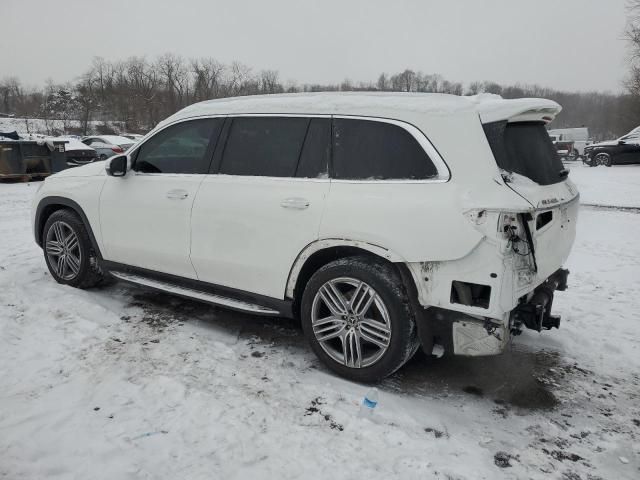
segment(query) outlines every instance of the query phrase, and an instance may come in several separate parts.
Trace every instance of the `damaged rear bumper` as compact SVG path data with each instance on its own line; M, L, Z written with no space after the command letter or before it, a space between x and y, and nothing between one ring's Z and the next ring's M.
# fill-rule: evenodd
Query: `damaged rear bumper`
M521 298L515 309L505 315L503 320L466 314L460 312L434 307L423 310L423 314L418 323L418 333L424 350L430 355L434 344L441 344L449 354L468 356L488 356L502 353L513 336L521 333L523 326L538 331L559 327L561 317L551 314L554 292L566 290L569 271L565 269L559 269L544 282L527 295Z
M567 282L569 271L565 269L559 269L529 295L523 299L511 313L511 320L512 330L514 334L519 334L523 326L536 331L549 330L552 328L559 328L560 322L560 316L552 315L551 312L555 291L565 291L567 288Z

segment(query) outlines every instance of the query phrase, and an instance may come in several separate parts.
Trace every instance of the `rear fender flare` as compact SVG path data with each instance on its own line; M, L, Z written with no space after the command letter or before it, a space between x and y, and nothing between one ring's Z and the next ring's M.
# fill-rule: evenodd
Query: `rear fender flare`
M405 263L405 260L398 254L384 247L363 241L338 238L329 238L315 241L305 247L298 255L290 271L286 287L285 298L293 298L295 289L299 275L307 260L314 254L325 249L342 246L358 248L372 253L393 263Z

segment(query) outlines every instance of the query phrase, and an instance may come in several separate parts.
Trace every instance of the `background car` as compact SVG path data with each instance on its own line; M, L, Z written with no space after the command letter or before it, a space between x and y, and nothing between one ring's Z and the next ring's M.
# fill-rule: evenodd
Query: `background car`
M55 138L55 140L63 140L67 142L65 145L65 155L67 166L72 167L83 165L98 160L98 154L96 150L77 139L69 136Z
M130 133L123 133L125 134L120 135L136 142L141 139L142 139L144 135L140 134Z
M585 148L585 163L591 166L603 165L608 166L620 164L629 164L640 163L640 127L638 127L617 140L597 143L590 145Z
M100 160L104 160L114 155L126 152L135 142L128 138L122 136L110 135L105 135L101 136L96 136L88 137L82 140L82 143L89 146L97 151L98 157Z

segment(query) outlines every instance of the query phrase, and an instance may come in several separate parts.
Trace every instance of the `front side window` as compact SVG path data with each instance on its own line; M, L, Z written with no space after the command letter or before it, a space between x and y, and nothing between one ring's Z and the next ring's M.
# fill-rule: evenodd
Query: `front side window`
M220 174L255 176L286 177L295 177L304 142L310 122L310 118L292 117L239 117L233 119L226 144L220 169Z
M334 119L333 136L333 176L338 179L369 179L373 180L398 179L428 179L438 175L438 171L418 141L405 129L397 125L379 121L356 119L345 119L340 118Z
M134 169L139 172L148 173L198 174L204 174L208 172L210 160L210 153L209 146L211 141L216 142L225 119L219 118L193 120L179 123L166 128L152 137L141 146L137 153L134 164Z

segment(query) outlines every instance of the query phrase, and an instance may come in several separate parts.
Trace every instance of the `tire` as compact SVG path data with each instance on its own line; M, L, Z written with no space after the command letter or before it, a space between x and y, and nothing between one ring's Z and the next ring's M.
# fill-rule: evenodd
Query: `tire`
M610 154L606 153L602 152L604 153L598 153L594 158L596 165L604 165L608 167L611 167L612 163Z
M99 156L99 160L102 161L106 160L108 158L106 154L102 154Z
M367 256L358 256L340 259L323 266L311 277L304 290L301 306L301 321L304 333L314 352L329 369L341 376L357 382L372 383L379 381L395 372L411 358L419 346L414 313L406 290L398 273L393 266ZM343 306L339 301L336 290L342 295Z
M42 240L44 257L50 273L57 282L79 288L91 288L101 283L105 277L99 265L97 255L93 247L87 230L83 222L75 212L67 209L62 209L54 212L47 220L44 227ZM64 255L64 261L59 259Z
M577 150L576 149L572 149L571 152L568 153L567 160L571 161L575 161L578 158L579 154Z

